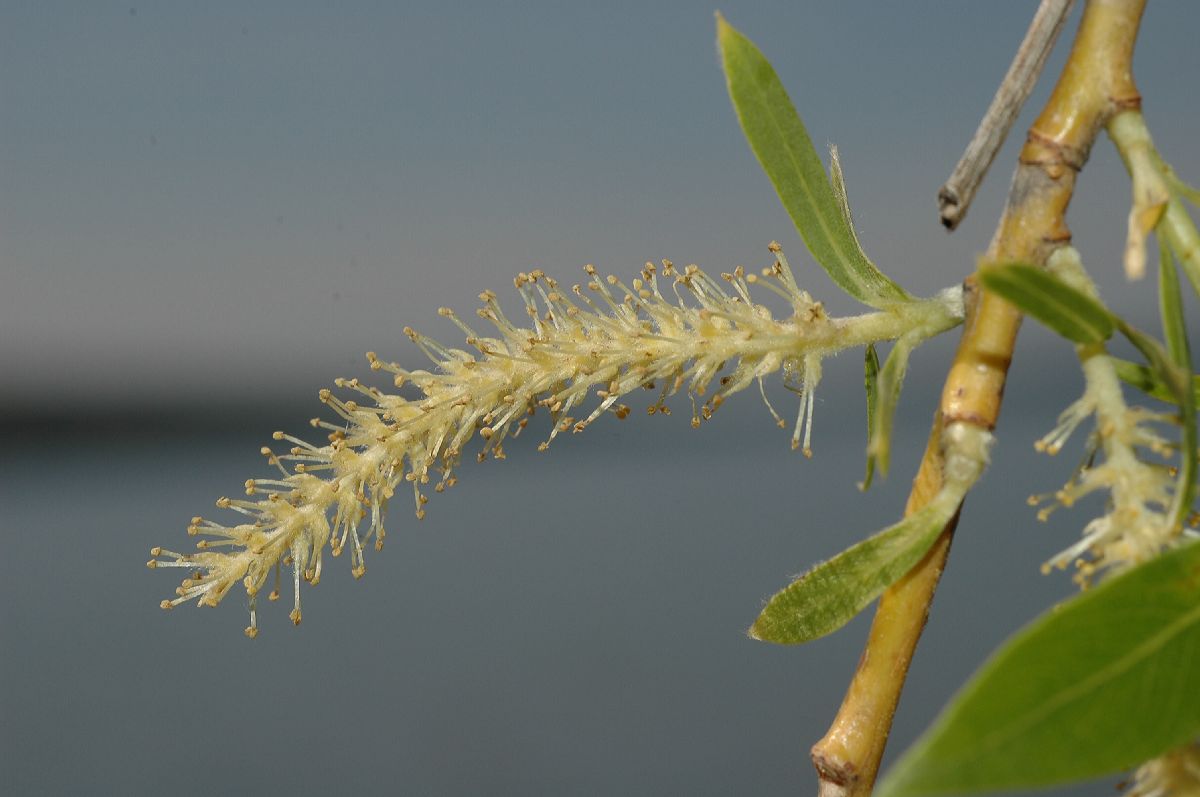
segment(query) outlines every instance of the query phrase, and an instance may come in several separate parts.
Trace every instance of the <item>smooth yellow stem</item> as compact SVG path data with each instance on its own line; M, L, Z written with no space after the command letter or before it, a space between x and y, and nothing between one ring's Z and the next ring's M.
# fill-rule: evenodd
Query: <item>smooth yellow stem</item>
M1079 170L1083 167L1099 129L1118 111L1138 107L1140 100L1131 73L1132 51L1146 0L1089 0L1068 61L1044 110L1028 133L1003 216L980 266L1011 261L1043 264L1052 252L1071 240L1065 217ZM871 793L901 690L950 546L957 515L921 563L882 596L857 670L831 729L811 750L820 779L820 797L864 797ZM946 380L934 428L906 507L906 515L924 506L942 485L939 436L945 425L959 421L992 430L997 422L1007 372L1022 316L1010 304L981 290L972 277L965 281L967 316L961 341Z

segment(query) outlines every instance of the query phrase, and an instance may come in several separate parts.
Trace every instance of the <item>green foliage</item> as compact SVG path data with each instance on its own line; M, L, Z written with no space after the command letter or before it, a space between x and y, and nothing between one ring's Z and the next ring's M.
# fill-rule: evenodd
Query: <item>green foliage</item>
M1200 732L1200 542L1159 557L1074 598L1047 613L1007 642L952 701L928 732L899 761L878 788L878 797L954 794L1049 786L1119 772L1193 738Z
M1190 511L1196 491L1197 447L1197 430L1195 396L1192 389L1190 349L1186 332L1186 324L1178 277L1171 251L1160 242L1160 264L1159 285L1160 308L1168 357L1175 370L1174 378L1170 380L1170 385L1179 405L1183 433L1181 437L1182 459L1171 516L1175 526L1182 527Z
M833 169L834 185L830 181L802 122L771 65L752 42L718 16L718 40L730 97L748 142L774 187L808 249L837 285L864 304L881 308L911 299L901 287L882 273L863 253L852 227L840 167L835 156Z
M850 621L884 591L920 561L956 511L962 493L946 490L927 506L894 525L851 547L834 557L819 564L772 597L749 631L751 637L759 640L784 644L803 643L831 633Z
M838 206L856 252L856 258L869 264L877 269L873 262L869 259L857 237L850 206L843 172L837 147L832 144L829 149L830 160L829 175L831 186L838 203Z
M1123 381L1156 399L1169 403L1178 404L1179 400L1161 376L1148 366L1117 358L1112 358L1113 365L1119 378ZM1191 380L1193 400L1195 404L1200 405L1200 375L1193 375Z
M1079 344L1103 343L1113 334L1115 323L1111 313L1099 302L1046 270L1027 264L1014 263L983 268L980 272L980 278L987 289L994 292L1068 339Z
M1173 197L1167 203L1165 211L1157 228L1161 246L1164 242L1169 246L1177 258L1195 293L1200 297L1200 235L1180 199Z
M800 118L770 63L752 42L718 15L718 41L731 100L746 138L812 255L836 284L859 301L878 308L895 308L898 304L918 302L876 267L864 252L855 232L837 147L831 147L828 176ZM941 329L915 330L897 341L881 372L873 348L867 353L868 453L863 490L868 488L877 469L884 476L888 471L892 422L909 357L914 348Z
M1163 164L1165 175L1168 183L1175 192L1195 206L1200 207L1200 190L1198 190L1181 179L1170 166Z
M890 464L890 447L895 413L911 353L922 341L921 336L909 334L897 339L878 376L873 422L869 426L868 462L875 465L883 476L887 475Z
M873 344L866 346L864 362L864 380L866 396L867 424L868 452L865 477L859 486L860 490L867 491L872 483L877 458L871 453L871 446L876 434L875 430L877 425L876 416L878 401L878 379L880 367L877 353Z
M1173 361L1171 354L1158 340L1130 325L1119 317L1114 317L1115 326L1129 342L1146 358L1148 367L1155 373L1156 378L1164 384L1176 403L1191 400L1185 398L1191 391L1190 371L1180 366Z
M1192 373L1184 310L1175 263L1168 243L1160 240L1160 277L1159 301L1166 345L1135 328L1103 306L1100 302L1052 273L1027 264L1010 264L982 269L981 276L984 285L1067 338L1081 345L1102 344L1118 329L1146 358L1146 366L1119 360L1113 361L1119 377L1140 387L1151 395L1179 406L1182 430L1182 451L1191 453L1183 457L1171 514L1175 525L1181 526L1189 513L1196 493L1197 443L1196 404L1200 384Z

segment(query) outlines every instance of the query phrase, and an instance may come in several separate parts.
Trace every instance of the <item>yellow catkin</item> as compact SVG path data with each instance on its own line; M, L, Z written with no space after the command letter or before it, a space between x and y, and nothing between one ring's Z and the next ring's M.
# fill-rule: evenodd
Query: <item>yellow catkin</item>
M642 387L658 391L650 412L670 413L665 399L681 391L693 397L693 425L709 418L725 398L781 370L802 394L794 439L809 447L813 393L819 380L821 358L840 349L917 332L927 336L954 326L962 317L961 294L950 290L938 297L851 318L832 318L798 285L778 244L771 247L773 262L754 283L785 299L790 313L780 320L750 295L750 278L741 266L716 280L696 266L646 265L630 287L616 277L601 278L594 267L586 266L587 283L566 289L540 270L519 274L513 282L523 301L525 324L510 322L491 291L482 292L476 315L492 325L491 335L480 334L447 307L437 311L461 329L471 350L452 349L407 327L403 331L435 364L432 370L412 370L367 354L371 370L390 373L407 394L388 393L352 378L334 381L345 397L325 388L318 396L338 420L313 419L312 426L327 433L327 442L318 445L279 431L274 436L287 450L261 449L275 476L245 481L245 499L221 498L217 507L242 515L241 524L229 525L195 517L188 532L205 538L192 554L155 548L151 567L183 567L192 572L165 607L191 600L214 606L237 584L249 595L251 622L246 635L257 635L257 596L273 573L277 598L281 568L291 566L295 601L290 618L300 623L299 581L318 582L325 550L335 557L348 549L354 576L365 573L364 547L373 537L377 549L383 545L385 512L398 489L411 489L417 518L424 517L427 485L439 492L455 484L455 473L467 444L482 441L476 458L504 458L503 442L523 430L530 416L544 410L552 417L546 447L561 433L579 433L608 413L624 419L631 410L619 400Z

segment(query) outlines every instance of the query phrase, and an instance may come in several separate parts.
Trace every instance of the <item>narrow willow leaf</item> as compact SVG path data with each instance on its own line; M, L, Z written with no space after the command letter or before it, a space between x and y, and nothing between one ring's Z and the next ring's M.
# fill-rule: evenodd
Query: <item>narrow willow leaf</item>
M718 16L718 41L730 96L740 123L751 148L776 189L784 206L813 256L838 286L855 298L870 306L882 307L911 299L909 295L868 260L862 252L803 124L769 62L751 41Z
M855 242L858 243L854 227L851 209L849 205L848 195L845 184L844 174L841 166L839 153L836 145L830 145L829 150L830 161L829 176L832 189L843 217L855 238ZM861 245L858 245L859 251L863 251Z
M1117 374L1121 380L1158 400L1178 405L1179 400L1164 381L1149 367L1123 359L1111 358ZM1196 406L1200 406L1200 375L1192 375L1192 382L1193 401Z
M1010 640L977 672L925 734L904 754L879 786L876 797L904 797L1046 787L1120 772L1195 737L1200 731L1200 551L1199 542L1173 551L1082 593L1044 615Z
M1165 240L1176 257L1194 292L1200 296L1200 234L1180 199L1173 197L1168 202L1166 211L1157 230L1160 243Z
M983 268L980 272L980 277L985 286L1063 336L1077 343L1101 343L1113 334L1114 322L1112 314L1099 302L1043 269L1028 264L1015 263Z
M1180 401L1163 380L1150 366L1142 365L1138 362L1132 362L1118 358L1112 358L1112 367L1116 368L1117 376L1125 383L1134 386L1151 398L1177 405ZM1192 375L1192 389L1193 401L1200 403L1200 376Z
M829 148L830 160L830 182L839 206L843 219L850 234L851 239L857 251L857 256L871 265L872 268L877 268L866 254L857 236L850 207L838 150L836 146L832 144Z
M1186 331L1184 312L1178 277L1172 256L1168 248L1164 246L1160 248L1159 298L1160 310L1168 353L1175 364L1190 369L1190 354Z
M917 336L905 335L897 340L879 373L874 423L869 426L868 459L874 462L881 475L886 476L890 465L890 447L895 413L911 353L922 340Z
M1196 490L1197 422L1194 395L1186 376L1191 374L1191 359L1179 281L1172 253L1160 241L1160 309L1168 355L1175 366L1181 370L1185 378L1177 391L1182 429L1181 442L1181 464L1171 514L1175 526L1181 528L1190 512Z
M1182 180L1174 170L1168 165L1164 164L1165 168L1166 179L1173 190L1185 198L1193 205L1200 207L1200 190L1199 190Z
M803 643L831 633L849 622L887 588L915 566L929 549L955 512L962 496L961 491L944 490L930 504L896 524L853 546L832 558L819 564L771 598L749 631L751 637L759 640L784 644Z
M866 474L863 482L859 484L859 489L864 492L870 487L873 477L877 459L871 450L871 444L874 439L877 422L876 416L878 400L878 375L880 370L878 356L873 344L868 344L865 351L864 378L866 396L867 428L868 445L866 463Z
M1157 380L1162 382L1174 397L1174 403L1180 403L1191 385L1190 372L1176 365L1161 342L1133 327L1119 317L1114 317L1115 326L1146 359Z

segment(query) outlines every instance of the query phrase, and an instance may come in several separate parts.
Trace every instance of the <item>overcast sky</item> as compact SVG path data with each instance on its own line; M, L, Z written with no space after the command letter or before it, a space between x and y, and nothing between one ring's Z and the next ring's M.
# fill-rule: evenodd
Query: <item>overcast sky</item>
M813 266L745 144L729 106L714 46L712 3L678 1L655 3L5 3L0 31L0 356L0 405L113 404L306 395L338 375L361 373L367 349L401 360L417 357L399 332L406 323L454 341L459 334L432 311L442 304L470 310L483 287L502 290L515 272L537 266L571 279L585 262L622 275L661 257L716 269L764 260L767 242L781 240L816 295L839 312L855 308ZM818 144L839 144L860 232L872 257L914 292L928 293L962 278L990 237L1019 141L1010 142L963 229L949 237L936 223L933 194L958 157L1037 4L731 2L721 10L771 57ZM1148 13L1136 63L1149 121L1163 149L1185 175L1200 176L1194 84L1200 4L1156 0ZM1108 143L1101 141L1070 213L1077 240L1110 295L1149 309L1149 290L1127 291L1115 274L1129 186Z

